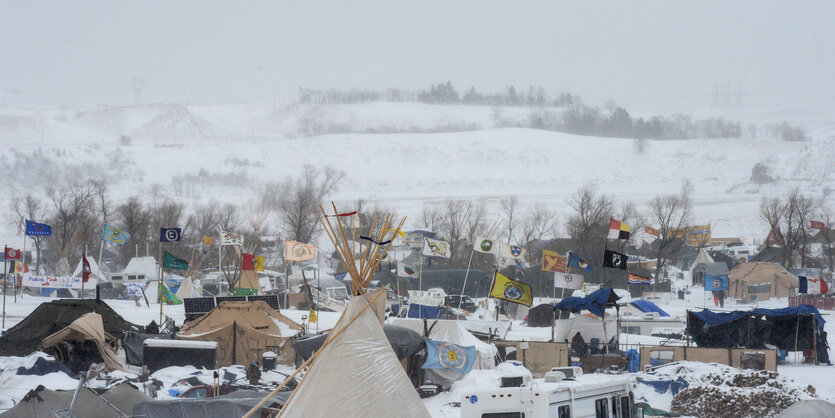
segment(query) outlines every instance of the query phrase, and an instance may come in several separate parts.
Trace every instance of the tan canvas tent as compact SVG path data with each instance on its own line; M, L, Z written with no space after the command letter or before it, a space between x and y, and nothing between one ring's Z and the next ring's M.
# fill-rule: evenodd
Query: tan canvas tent
M255 361L260 361L261 355L267 351L275 352L282 364L293 364L295 355L292 347L293 340L302 329L300 325L271 308L263 301L256 301L224 302L203 316L186 324L175 338L185 340L214 341L218 343L218 366L227 366L237 364L247 365Z
M341 417L430 417L429 413L412 385L385 336L382 325L385 308L385 296L375 298L379 292L386 292L385 288L373 292L354 296L331 334L336 336L331 343L323 347L307 373L282 411L282 417L321 417L337 415ZM368 309L362 310L371 300L375 300Z
M749 300L753 295L758 300L767 300L773 297L784 297L793 296L798 285L798 278L776 263L758 262L748 262L738 264L728 273L729 281L729 294L732 298Z
M94 342L105 363L106 369L110 371L115 370L124 370L121 364L118 360L117 355L104 339L107 337L112 340L113 337L105 333L101 315L96 313L88 313L83 315L61 330L49 336L43 340L42 345L44 349L54 346L64 341L71 341L80 342L91 340Z

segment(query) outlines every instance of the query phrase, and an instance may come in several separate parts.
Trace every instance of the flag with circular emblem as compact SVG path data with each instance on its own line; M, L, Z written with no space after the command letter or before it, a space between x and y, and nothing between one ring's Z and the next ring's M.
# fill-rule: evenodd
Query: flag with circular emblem
M474 244L473 250L477 252L484 253L497 254L499 246L497 244L493 239L482 237L477 237Z
M5 247L5 251L4 253L5 259L10 260L16 260L21 258L21 255L20 250L8 247Z
M316 256L316 247L312 245L294 241L285 240L285 260L290 261L304 261L312 259Z
M475 346L463 346L443 341L426 339L427 353L426 360L422 368L427 369L444 369L463 374L469 373L474 363L477 352Z
M511 279L496 271L494 275L493 284L488 296L524 305L530 307L533 301L532 290L530 285Z

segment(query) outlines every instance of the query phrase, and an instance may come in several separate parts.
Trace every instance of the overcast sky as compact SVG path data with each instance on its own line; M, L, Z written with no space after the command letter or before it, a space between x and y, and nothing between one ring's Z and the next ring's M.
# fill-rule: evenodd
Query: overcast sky
M145 81L142 102L181 102L202 103L295 98L299 85L310 88L397 87L416 89L449 79L459 91L472 85L483 91L495 91L512 84L521 90L530 85L542 86L551 92L570 91L598 104L610 99L637 109L707 107L716 84L743 87L746 107L835 107L835 1L684 1L550 2L428 1L240 2L186 1L16 2L1 0L0 9L0 90L4 104L131 104L135 98L129 82L138 75Z

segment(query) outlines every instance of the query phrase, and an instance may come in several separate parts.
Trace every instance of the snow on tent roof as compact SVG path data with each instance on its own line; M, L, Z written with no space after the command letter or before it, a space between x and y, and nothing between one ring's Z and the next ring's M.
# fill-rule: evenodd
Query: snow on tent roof
M158 266L156 260L151 256L147 256L143 257L135 257L131 259L121 274L144 274L147 279L156 279L158 276Z
M643 312L647 313L652 312L656 312L660 314L660 316L669 317L670 315L664 311L662 309L652 302L647 300L634 300L630 304Z

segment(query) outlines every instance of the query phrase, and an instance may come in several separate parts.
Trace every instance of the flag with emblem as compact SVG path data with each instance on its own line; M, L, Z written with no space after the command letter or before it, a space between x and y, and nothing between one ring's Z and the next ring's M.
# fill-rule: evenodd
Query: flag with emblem
M617 239L620 240L624 240L629 239L631 232L629 224L625 222L620 221L610 218L609 232L607 238L611 240Z
M725 291L729 290L729 278L727 274L721 275L705 275L704 282L704 287L705 291Z
M427 369L443 369L462 374L469 373L474 365L477 353L475 346L462 346L448 342L426 339L426 343L427 351L426 360L422 368Z
M481 237L477 237L474 244L473 250L477 252L483 253L496 254L498 251L498 246L495 240L489 238Z
M219 237L221 246L230 246L228 245L237 246L243 246L244 242L244 238L241 234L237 234L230 232L220 231Z
M803 276L799 276L799 283L798 294L824 294L828 293L828 285L823 279L819 278L808 278Z
M166 251L164 251L164 258L163 267L178 270L189 270L189 264L184 260L177 257Z
M449 243L445 241L424 237L424 243L421 255L430 257L451 258L451 251Z
M418 269L413 265L400 261L397 264L397 277L418 278Z
M501 256L503 257L507 257L515 259L523 259L526 252L524 248L518 245L514 245L502 243L502 247Z
M593 274L593 268L585 261L581 258L575 254L569 251L568 263L568 267L576 267L590 274Z
M21 254L20 250L8 247L5 247L4 256L6 260L16 260L21 259Z
M52 235L51 226L46 224L38 223L29 220L25 220L26 228L25 235L30 236L48 236Z
M489 296L515 303L522 304L529 307L533 303L532 289L530 285L511 279L496 271L494 275L493 284L490 291Z
M554 287L564 288L571 289L581 289L584 282L584 276L579 274L573 274L554 272Z
M257 271L265 271L265 264L266 260L265 257L261 256L254 256L254 270Z
M182 228L160 228L160 242L178 242L181 240L182 232Z
M604 252L604 257L603 266L625 270L627 269L627 264L628 256L624 254L606 249Z
M82 252L82 279L84 283L88 282L91 272L91 267L89 262L86 257L86 252Z
M547 250L542 250L542 266L541 270L545 271L558 272L566 272L567 264L567 258L561 255L556 252Z
M124 245L131 235L126 231L105 224L103 234L102 240L106 240L120 245Z
M203 245L213 246L214 244L214 239L215 238L204 235L202 239Z
M818 221L811 221L810 224L810 228L815 229L823 230L825 229L825 225L824 222Z
M285 260L290 261L304 261L312 259L316 256L317 251L315 246L295 241L285 240Z

